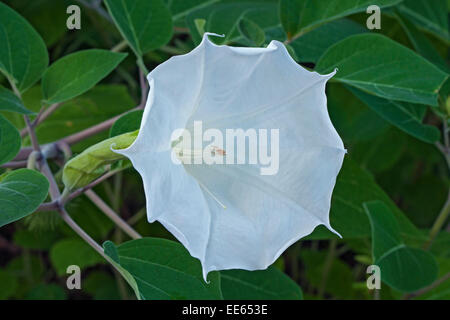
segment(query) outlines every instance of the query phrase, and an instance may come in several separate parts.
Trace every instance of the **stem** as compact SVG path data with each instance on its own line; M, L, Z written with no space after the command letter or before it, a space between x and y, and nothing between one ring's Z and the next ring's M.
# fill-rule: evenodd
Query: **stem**
M71 135L49 144L47 145L54 145L60 143L64 143L68 145L72 145L90 137L96 134L104 131L110 128L115 121L122 116L128 112L141 109L142 107L138 106L130 110L91 127L77 133ZM32 152L33 148L27 147L21 149L14 160L18 161L27 159L30 153Z
M324 294L329 273L331 269L335 255L336 248L337 244L337 240L333 238L330 242L329 246L329 250L324 266L322 276L322 281L318 291L318 298L322 298Z
M128 45L127 41L125 40L123 40L120 42L112 48L111 49L110 51L115 52L119 52L126 48Z
M448 195L448 196L446 201L438 216L434 222L429 234L429 240L425 243L424 247L427 251L431 247L432 243L441 229L442 229L450 214L450 189ZM437 143L436 145L441 152L444 156L447 162L448 167L450 170L450 144L449 133L447 123L448 117L444 117L442 127L444 139L444 145Z
M147 68L144 63L143 58L140 56L138 56L137 60L137 64L141 71L142 71L146 76L149 72Z
M61 103L56 103L51 105L46 109L42 106L41 111L37 116L31 124L31 128L34 128L44 121L46 119L55 111L61 106ZM21 130L20 134L22 138L26 136L29 132L26 128Z
M67 211L63 208L60 209L60 214L62 218L71 228L73 230L84 240L103 257L107 260L110 258L104 253L103 248L84 231L70 216Z
M425 249L429 249L432 243L437 235L444 225L448 218L450 213L450 192L449 190L449 194L445 203L440 213L436 219L431 229L429 234L429 238L426 244L425 245Z
M133 239L139 239L143 237L138 233L130 226L112 209L93 191L90 189L85 192L86 196L101 210L122 230Z

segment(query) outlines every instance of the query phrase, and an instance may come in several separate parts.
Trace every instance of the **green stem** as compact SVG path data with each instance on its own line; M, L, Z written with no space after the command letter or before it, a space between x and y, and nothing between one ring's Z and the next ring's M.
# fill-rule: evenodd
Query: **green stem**
M333 261L336 255L336 251L337 241L336 239L331 239L330 242L329 247L329 251L323 268L322 277L322 281L318 291L318 297L321 298L323 297L325 290L329 274L330 271L333 263Z
M440 213L436 219L431 229L429 234L429 238L426 244L425 245L425 249L429 249L432 243L437 235L444 225L448 218L450 214L450 192L449 190L449 194L445 203Z
M148 75L149 72L147 68L144 63L143 58L140 56L138 56L137 60L137 64L140 69L144 74L144 75Z

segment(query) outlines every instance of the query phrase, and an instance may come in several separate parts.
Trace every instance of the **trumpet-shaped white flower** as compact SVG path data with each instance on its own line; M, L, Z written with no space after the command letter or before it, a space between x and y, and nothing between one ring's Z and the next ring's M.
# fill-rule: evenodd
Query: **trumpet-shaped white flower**
M215 270L234 269L258 270L267 268L294 242L309 234L319 225L324 225L330 230L329 214L332 191L345 154L343 143L330 121L326 105L325 84L335 74L323 75L308 71L294 62L282 43L273 40L266 48L242 48L214 45L206 33L201 44L188 54L173 57L153 70L148 76L150 90L138 137L130 147L116 151L128 157L142 177L147 201L147 213L149 222L159 221L201 262L205 279L208 272ZM261 164L227 164L186 163L175 164L172 158L174 150L181 160L188 155L195 157L198 151L183 149L185 145L173 137L173 133L184 129L192 134L195 121L200 121L205 129L214 128L222 132L228 129L277 129L279 133L279 167L276 174L260 175ZM233 151L213 146L211 150L219 157Z

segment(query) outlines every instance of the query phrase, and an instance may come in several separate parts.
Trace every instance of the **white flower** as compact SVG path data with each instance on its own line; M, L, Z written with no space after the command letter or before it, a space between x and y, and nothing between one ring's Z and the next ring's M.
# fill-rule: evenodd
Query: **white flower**
M149 222L159 221L187 248L191 255L201 260L205 281L207 273L214 270L235 269L257 270L267 268L293 243L312 232L315 227L322 224L335 233L328 221L332 191L345 154L343 143L330 121L326 105L325 84L335 74L323 75L307 71L293 61L283 44L273 40L267 48L241 48L216 45L210 42L207 33L198 47L188 54L173 57L153 70L148 76L151 88L137 139L129 148L115 151L128 157L142 177L147 201L147 213ZM201 121L204 129L215 128L222 132L228 129L279 129L279 167L276 174L260 175L261 164L185 164L177 165L171 160L174 149L181 160L183 145L171 136L176 130L185 128L191 133L195 121ZM230 151L213 147L219 157Z

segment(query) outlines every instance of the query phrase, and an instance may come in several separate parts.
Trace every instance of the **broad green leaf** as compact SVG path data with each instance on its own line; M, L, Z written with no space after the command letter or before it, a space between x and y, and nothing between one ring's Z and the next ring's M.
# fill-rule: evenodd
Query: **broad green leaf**
M136 0L132 1L114 0L105 0L105 3L111 16L122 35L127 41L137 56L141 56L149 51L160 47L164 45L171 39L172 33L172 17L170 12L162 0Z
M408 18L403 16L401 13L397 15L399 22L402 26L414 48L418 53L429 61L433 63L442 70L448 72L449 68L445 60L444 59L433 46L429 39L411 22L410 22Z
M238 28L240 32L249 42L253 44L253 46L260 46L264 43L265 39L265 35L263 30L255 23L248 19L244 18L239 21Z
M340 19L323 25L297 38L290 43L296 54L300 62L309 62L316 63L325 51L334 44L350 36L361 33L367 32L367 29L361 25L349 19Z
M384 98L388 99L436 106L438 92L448 75L409 49L384 36L376 34L361 34L346 38L328 49L320 59L315 70L322 74L331 73L335 68L339 70L334 78L339 81Z
M80 238L75 238L73 239L64 239L56 243L50 250L50 260L54 268L59 276L66 275L67 269L70 265L77 265L82 269L96 265L100 263L104 263L105 261L102 256L98 253Z
M377 5L381 8L392 6L398 4L402 0L342 0L338 1L320 0L285 0L281 2L282 8L284 7L287 9L281 11L281 16L284 27L289 26L286 31L289 32L297 31L291 36L294 37L300 33L305 33L325 23L360 12L365 12L370 5ZM287 16L285 12L289 7L292 11ZM287 6L283 2L291 3L291 6L286 7Z
M368 94L360 90L354 88L348 87L349 90L375 112L389 122L409 134L425 142L434 143L440 139L440 132L436 127L422 123L423 117L426 110L426 106L404 102L386 100L373 95Z
M117 66L127 55L123 53L117 53L106 50L94 49L89 49L70 54L58 60L49 67L44 74L42 82L43 97L48 104L66 101L79 95L90 89L117 67Z
M109 261L128 283L133 291L137 299L140 300L144 299L140 292L140 288L139 288L135 278L124 268L120 265L120 261L118 253L117 248L114 243L110 241L103 242L104 253L111 259Z
M19 133L15 127L7 120L0 114L0 164L5 163L13 159L19 151L21 146L21 138Z
M120 300L120 297L116 282L113 276L106 272L98 271L94 271L89 273L85 279L83 279L83 291L89 294L96 300Z
M423 235L408 219L389 197L377 184L372 176L366 171L362 169L354 162L347 156L337 179L336 185L333 192L331 207L330 218L332 227L340 233L344 239L351 238L366 238L370 236L370 224L363 207L363 203L375 200L380 200L384 202L394 214L399 224L402 236L406 238L424 240ZM332 234L319 227L307 239L322 239L333 238Z
M416 299L425 300L450 300L450 281L446 280L439 285L425 293L417 297ZM439 272L438 279L439 279L447 275L450 269L450 258L438 258L437 260L439 268Z
M352 159L356 161L362 168L366 169L372 173L376 174L390 169L398 163L405 152L408 141L406 134L394 127L390 127L385 131L373 139L364 141L359 141L351 147L351 151Z
M36 30L42 37L48 47L49 47L56 43L68 30L66 27L66 21L68 16L66 13L66 9L69 4L66 4L65 1L43 0L35 0L31 1L25 0L9 0L7 2L11 7L22 15Z
M50 283L52 284L40 284L35 287L29 292L25 298L27 300L64 300L68 297L67 296L63 288L60 286L56 284Z
M387 131L390 126L389 123L379 116L351 93L341 84L332 82L327 84L328 111L333 124L339 134L342 138L345 146L350 148L356 143L363 141L370 141Z
M189 13L204 7L206 7L212 4L221 1L219 0L165 0L166 4L169 8L172 14L174 21L182 18L189 14Z
M397 249L392 251L385 255L375 262L380 268L382 281L386 283L394 289L404 292L414 292L431 284L436 280L438 272L438 267L435 258L429 253L420 249L403 246Z
M110 84L108 85L98 85L84 94L62 104L55 112L36 128L36 132L39 142L45 144L75 133L90 127L126 112L136 105L130 95L127 87L123 85L118 85ZM72 147L72 152L77 153L102 140L108 138L108 131L98 134L77 144ZM28 98L28 93L32 91L41 91L40 88L32 88L23 96L26 106L30 105L30 109L35 110L31 106L42 99L41 94ZM15 124L19 127L23 127L23 117L19 118L21 125Z
M368 215L372 230L372 253L374 260L378 260L382 255L391 250L403 245L402 239L401 239L399 226L395 218L386 205L381 201L372 201L364 203L364 209Z
M364 204L365 210L371 223L372 231L372 253L375 265L380 267L382 281L397 290L404 292L413 292L429 285L437 278L438 268L435 258L429 253L421 249L412 248L405 245L401 237L399 226L395 217L388 207L381 201L372 201Z
M3 270L7 272L13 277L17 279L19 285L17 286L12 298L17 299L24 299L27 293L37 284L41 282L44 275L44 268L47 268L43 265L43 261L36 255L27 255L25 260L23 254L11 259Z
M18 220L34 212L37 208L45 199L48 192L49 184L46 178L41 174L35 171L27 169L19 169L6 174L0 181L0 227L7 224Z
M252 271L238 270L225 270L220 272L222 294L224 299L229 300L298 300L303 298L302 290L297 284L281 271L272 266L265 270Z
M217 3L190 13L186 18L186 23L190 30L191 36L196 44L200 43L202 38L197 29L195 22L198 19L203 19L207 22L203 30L207 32L212 32L225 35L225 38L212 38L211 40L217 43L223 44L237 41L247 43L246 38L239 32L238 23L243 18L249 19L265 31L279 26L279 22L277 6L276 2L262 1L247 1L240 2Z
M115 262L128 272L135 280L139 289L140 297L145 300L162 299L222 299L220 287L220 276L218 272L211 272L208 276L209 283L205 282L202 275L202 271L200 263L197 259L193 258L181 244L167 240L155 238L145 238L126 242L116 247L111 242L107 242L108 246L105 251Z
M0 284L1 282L0 291L0 300L5 300L9 298L13 295L16 290L17 286L18 288L18 283L17 279L8 272L0 269Z
M285 32L286 32L288 40L291 40L293 36L295 36L300 30L300 25L301 21L300 20L304 10L304 7L307 1L301 0L280 0L279 9L280 19Z
M61 237L60 233L53 230L50 232L36 232L25 229L19 229L14 232L14 243L21 247L26 249L43 250L49 250L54 243Z
M110 137L112 137L129 132L135 131L139 129L142 120L143 110L136 110L125 114L115 121L113 125L110 130Z
M0 110L15 112L29 115L34 113L25 107L21 101L14 93L7 89L1 86L0 87Z
M13 10L1 2L0 4L0 70L6 76L16 83L18 90L22 92L30 87L41 78L42 74L46 68L49 60L47 50L41 37L26 20Z
M131 145L137 137L138 131L127 133L107 139L90 147L66 163L63 170L63 175L62 179L65 187L71 190L82 187L88 184L96 178L102 175L105 171L105 166L121 159L125 159L123 155L114 152L110 148L119 149L123 149Z
M448 8L446 0L404 0L402 4L399 7L400 11L412 19L419 27L432 32L437 36L449 42L450 38L448 20Z

